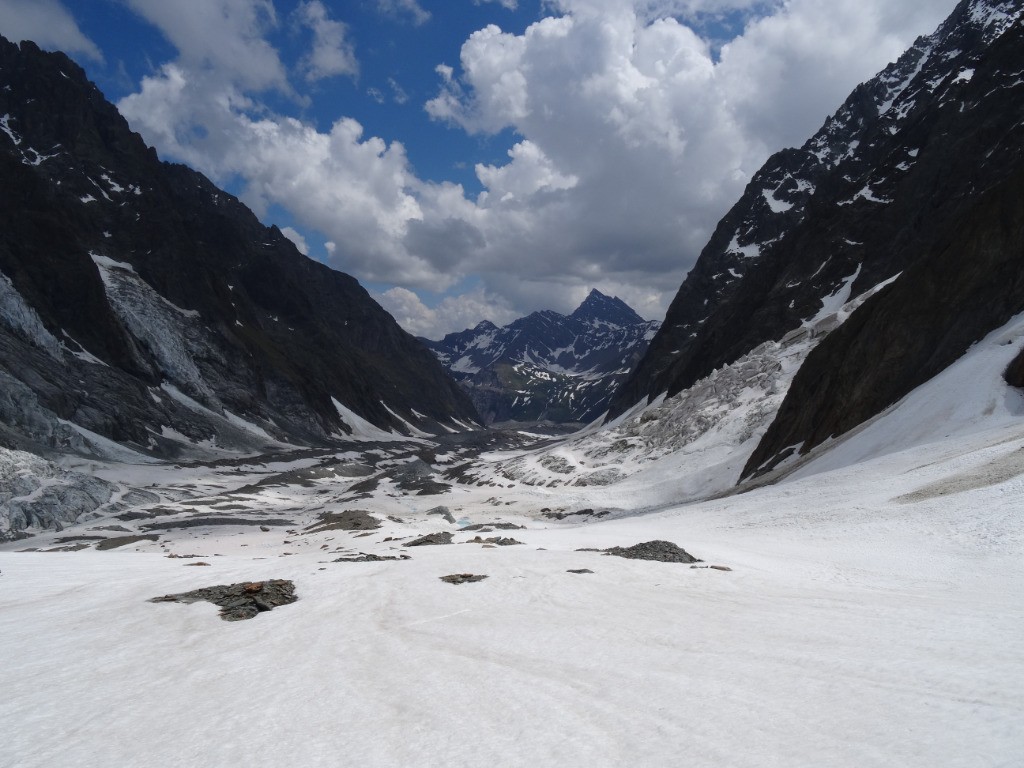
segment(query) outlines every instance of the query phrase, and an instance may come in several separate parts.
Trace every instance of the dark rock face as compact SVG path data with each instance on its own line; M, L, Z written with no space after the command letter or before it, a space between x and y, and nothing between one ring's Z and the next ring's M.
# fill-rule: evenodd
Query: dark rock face
M1022 352L1011 362L1004 373L1004 380L1010 385L1019 388L1024 388L1024 352Z
M265 228L243 204L186 167L162 163L68 57L0 40L0 234L0 444L32 450L88 452L87 440L68 423L153 454L174 455L185 444L213 439L222 447L252 450L275 440L320 445L352 430L331 399L383 429L409 432L406 422L426 431L477 419L474 408L429 351L399 327L354 279L301 255L276 227Z
M618 297L609 297L594 289L583 303L568 316L551 311L536 312L500 328L485 320L473 329L447 335L440 341L423 340L464 388L487 423L513 421L589 422L602 415L614 388L623 381L642 356L659 323L644 320Z
M166 602L191 603L205 600L221 607L220 616L225 621L246 620L279 606L294 603L297 599L293 581L276 579L262 582L240 583L202 588L184 593L166 595L151 599L150 602Z
M650 560L655 561L677 563L696 563L701 561L691 555L683 549L671 542L660 540L653 540L649 542L640 543L627 548L619 547L614 547L603 550L604 554L631 559Z
M1024 139L1024 85L1021 80L1020 50L1024 49L1020 3L1004 0L964 0L932 36L920 38L908 52L873 79L859 86L816 135L801 147L776 153L755 175L741 198L721 222L673 301L665 321L633 375L615 394L609 411L613 416L663 393L674 395L764 342L779 339L819 312L825 299L847 288L852 297L903 273L898 282L908 280L915 264L952 243L982 194L1012 176L1020 166ZM963 322L975 323L966 334L978 339L989 328L980 317L965 316ZM951 302L946 311L954 316L960 311Z
M950 365L986 333L1001 326L1024 309L1024 170L979 197L952 223L950 238L926 251L894 283L866 301L850 318L813 350L797 374L775 420L746 464L744 476L769 469L788 454L785 449L800 445L801 453L866 421Z

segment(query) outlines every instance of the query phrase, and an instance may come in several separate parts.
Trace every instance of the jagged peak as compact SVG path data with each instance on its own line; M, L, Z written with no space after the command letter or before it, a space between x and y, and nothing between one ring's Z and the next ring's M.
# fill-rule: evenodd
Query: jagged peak
M588 296L570 316L573 320L584 321L599 321L621 326L641 324L646 321L618 297L610 297L593 288Z

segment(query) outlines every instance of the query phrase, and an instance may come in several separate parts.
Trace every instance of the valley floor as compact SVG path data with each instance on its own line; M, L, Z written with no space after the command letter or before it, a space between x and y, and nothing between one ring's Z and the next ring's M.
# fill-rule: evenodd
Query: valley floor
M778 485L714 500L589 521L548 518L539 510L599 505L605 490L482 486L429 495L400 493L385 481L357 500L349 489L360 480L330 474L314 457L250 467L111 467L96 471L153 485L169 507L124 528L219 514L284 521L291 525L168 527L158 537L107 551L17 551L89 546L71 535L121 535L97 530L108 519L0 547L1 766L638 766L1001 766L1021 765L1024 758L1024 537L1024 432L1004 424L951 441L926 443L854 466L796 473ZM299 599L247 621L223 622L212 604L149 603L149 598L205 586L272 579L293 579ZM613 557L580 550L653 540L667 539L727 571ZM376 530L311 530L325 504L373 511L384 525ZM405 547L412 536L453 531L453 545ZM340 556L360 552L411 557L389 562L334 562ZM476 536L511 536L524 544L490 547L466 542ZM467 524L501 522L527 527L493 532L463 531ZM438 577L462 572L487 575L483 581L452 586ZM457 524L426 512L440 502L451 508Z

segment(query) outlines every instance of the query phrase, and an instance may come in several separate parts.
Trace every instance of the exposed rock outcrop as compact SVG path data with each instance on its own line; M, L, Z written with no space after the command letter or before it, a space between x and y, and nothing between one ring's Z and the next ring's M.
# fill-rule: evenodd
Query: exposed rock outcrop
M277 443L322 445L369 424L396 433L464 428L477 418L474 408L429 351L397 325L354 279L303 256L276 227L266 227L240 202L185 166L162 163L69 57L0 40L0 294L0 444L40 452L110 453L100 436L151 454L171 456L204 444L249 451Z
M1024 86L1019 53L1024 47L1020 3L1004 0L963 0L933 35L921 38L895 63L861 86L803 147L776 153L754 176L741 198L720 223L671 305L665 321L633 376L616 394L610 407L613 416L662 394L674 395L766 342L777 341L821 313L839 298L856 296L903 273L902 282L920 260L949 246L984 192L1009 178L1021 167L1024 142ZM979 339L987 327L982 321L967 334ZM959 314L951 293L947 314ZM981 319L965 314L963 324Z

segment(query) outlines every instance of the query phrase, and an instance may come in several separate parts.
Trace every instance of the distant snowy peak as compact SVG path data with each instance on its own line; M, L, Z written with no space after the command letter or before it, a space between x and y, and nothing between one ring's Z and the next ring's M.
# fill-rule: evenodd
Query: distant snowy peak
M577 309L569 317L580 322L619 327L627 327L641 324L645 322L638 314L623 301L617 297L610 297L594 289Z
M909 50L872 79L858 86L840 107L802 147L776 152L753 177L739 200L723 218L671 304L665 321L636 372L612 401L612 414L622 413L641 400L678 392L766 341L777 340L817 313L825 300L853 274L853 296L903 271L925 248L945 237L948 224L969 200L1008 177L1020 165L1024 116L1023 3L991 0L964 0L933 34L919 38Z
M550 310L537 311L500 328L485 320L474 328L446 335L441 341L423 340L469 393L486 421L587 421L600 416L615 386L629 374L660 325L642 318L622 300L593 290L573 313L567 316Z

